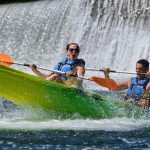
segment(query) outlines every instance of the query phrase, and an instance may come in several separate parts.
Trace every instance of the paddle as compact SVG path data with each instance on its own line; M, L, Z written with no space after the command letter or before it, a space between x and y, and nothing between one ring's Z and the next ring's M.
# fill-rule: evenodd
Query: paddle
M120 71L110 70L108 71L112 73L116 73L129 74L138 74L134 72L130 72ZM99 71L103 72L103 69L98 69L90 68L86 68L86 70L91 71ZM144 73L143 72L143 74L144 74Z
M93 81L99 85L100 85L107 88L112 89L113 89L113 90L117 88L117 83L113 80L109 78L101 78L93 76L87 78L85 77L77 76L79 77L75 77L78 78L88 80ZM13 62L13 60L9 55L2 53L0 53L0 64L5 66L9 66L13 64L24 66L30 67L29 66L29 64L25 64L21 63ZM56 70L49 69L38 67L36 68L40 69L54 72L55 73L66 75L67 75L66 72L64 72Z
M90 81L93 81L99 85L100 85L107 88L114 90L118 87L117 84L113 79L109 78L101 78L93 76L92 76L88 78Z
M9 66L13 63L13 59L8 55L6 54L0 53L0 64L5 66Z
M22 66L26 66L29 67L30 65L25 63L21 63L13 62L13 60L9 55L2 53L0 53L0 64L5 66L9 66L13 64ZM52 71L52 72L54 71L50 69L37 67L39 69L48 71ZM58 70L58 72L59 72L59 71ZM62 73L61 72L61 74L62 74Z

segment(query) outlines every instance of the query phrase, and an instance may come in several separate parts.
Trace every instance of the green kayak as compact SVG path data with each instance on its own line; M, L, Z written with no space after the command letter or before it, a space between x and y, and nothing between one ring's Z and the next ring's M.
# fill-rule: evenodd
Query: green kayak
M131 106L129 109L128 104L126 104L122 101L118 100L111 100L111 102L105 99L102 95L89 93L61 84L56 83L52 81L47 81L40 78L36 76L25 73L12 68L7 67L0 65L0 96L5 98L10 101L18 105L25 107L38 108L42 108L54 111L63 114L70 116L75 115L73 114L78 114L84 117L95 118L110 118L116 116L123 116L128 114L126 109L131 110ZM123 108L124 110L125 113L122 113ZM121 109L121 112L118 112L119 109Z

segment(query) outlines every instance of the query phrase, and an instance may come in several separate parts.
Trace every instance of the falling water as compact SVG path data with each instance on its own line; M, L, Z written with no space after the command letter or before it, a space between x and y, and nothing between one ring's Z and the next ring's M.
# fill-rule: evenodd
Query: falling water
M56 0L44 0L42 1L37 1L19 4L9 4L0 6L0 51L11 55L16 61L34 63L49 67L53 66L64 54L66 45L70 42L77 42L81 47L81 52L80 56L85 59L87 67L110 67L114 69L118 68L121 70L133 71L136 61L141 58L145 58L149 60L150 42L150 32L149 28L150 24L150 0L135 0L131 1L125 0Z

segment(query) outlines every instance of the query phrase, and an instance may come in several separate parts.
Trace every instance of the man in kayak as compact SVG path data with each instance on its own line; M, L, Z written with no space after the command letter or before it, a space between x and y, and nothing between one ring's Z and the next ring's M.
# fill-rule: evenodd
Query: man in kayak
M80 85L82 81L79 79L75 77L80 76L84 76L85 70L85 61L82 59L78 59L79 53L80 53L80 49L77 43L71 43L67 45L66 50L66 57L61 60L55 67L54 65L54 70L57 71L65 72L66 74L67 75L60 74L53 72L53 73L49 75L50 74L45 74L39 71L35 65L33 64L30 65L30 67L35 74L42 78L48 80L52 80L61 83L70 84L68 85L76 84Z
M141 106L149 106L150 100L150 81L149 76L150 78L149 66L149 62L147 60L143 59L137 61L136 66L136 71L137 75L121 82L117 83L117 88L115 90L127 90L125 97L125 101L129 101L137 104ZM105 68L103 69L105 77L105 78L109 78L109 68Z

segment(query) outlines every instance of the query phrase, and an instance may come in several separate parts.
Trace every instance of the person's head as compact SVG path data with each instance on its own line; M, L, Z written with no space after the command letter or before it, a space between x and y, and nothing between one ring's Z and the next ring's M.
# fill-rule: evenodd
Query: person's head
M144 76L143 75L139 73L147 73L145 72L149 71L149 62L148 61L144 59L141 59L137 61L136 66L136 71L138 76L140 77Z
M79 48L78 44L74 43L71 43L67 45L66 50L66 54L68 59L72 60L76 60L80 52L80 48Z

